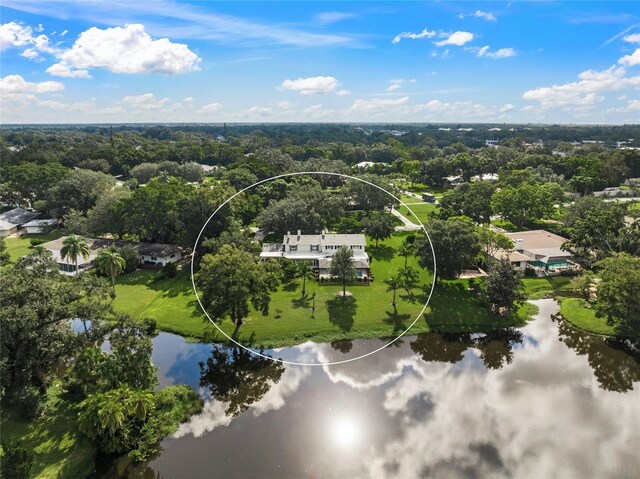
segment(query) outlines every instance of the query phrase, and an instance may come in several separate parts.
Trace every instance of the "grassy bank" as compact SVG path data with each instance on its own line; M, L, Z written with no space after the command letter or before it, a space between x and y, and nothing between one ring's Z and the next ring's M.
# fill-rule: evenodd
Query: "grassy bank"
M393 337L406 329L420 313L428 296L432 278L429 272L419 267L415 258L410 257L408 263L421 272L420 281L410 294L403 290L397 290L396 309L391 305L392 297L383 280L392 276L404 265L404 258L394 252L405 236L399 234L375 247L368 247L374 257L372 272L376 279L370 286L360 283L347 286L353 297L344 299L335 295L342 288L336 284L307 282L307 295L301 295L301 280L283 286L272 295L269 314L265 317L253 310L235 335L240 342L268 347L288 346L307 341L324 342L342 339ZM147 317L155 319L162 330L193 338L223 341L223 337L200 311L191 288L189 273L185 268L177 277L155 282L156 272L140 271L120 278L116 287L117 298L114 303L116 310L129 313L140 319ZM412 334L434 330L446 332L483 331L524 324L527 317L533 313L531 305L527 305L516 314L508 318L494 316L469 293L467 280L444 281L437 286L425 315L419 319L411 330ZM228 319L218 323L227 334L233 335L235 327ZM316 310L312 311L314 291Z
M90 441L79 432L76 425L76 412L72 410L70 406L58 398L59 390L53 386L49 391L43 414L35 420L29 421L20 418L9 408L3 406L2 421L1 425L3 438L22 439L26 448L34 452L34 460L31 477L38 479L53 479L62 478L69 479L84 478L94 470L94 449Z

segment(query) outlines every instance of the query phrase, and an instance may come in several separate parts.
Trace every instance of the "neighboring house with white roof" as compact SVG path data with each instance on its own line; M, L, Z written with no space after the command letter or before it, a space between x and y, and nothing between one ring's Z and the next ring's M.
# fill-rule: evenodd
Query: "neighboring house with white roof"
M563 244L567 242L567 238L542 230L533 230L510 233L503 233L514 241L514 250L508 252L504 250L499 250L493 255L494 259L507 258L512 264L514 268L523 271L527 268L533 269L537 276L546 276L559 274L563 271L579 268L573 261L572 253L562 250Z
M32 234L45 233L50 228L57 225L58 221L55 219L34 219L22 225L25 229L27 233Z
M20 228L26 223L37 217L40 213L29 211L22 208L18 207L4 213L0 214L0 237L5 237L17 233Z
M78 257L78 269L82 272L91 268L95 265L95 261L101 249L112 246L122 247L126 245L129 245L138 251L140 264L144 265L160 267L168 263L172 263L176 262L182 258L181 250L178 246L152 243L139 243L122 240L116 240L96 238L84 238L90 249L90 254L86 259L82 256ZM55 261L57 262L61 273L66 274L75 274L75 264L68 258L62 259L61 251L64 245L63 244L67 236L64 236L55 240L40 245L51 252Z
M366 239L364 234L326 234L323 230L322 234L304 235L300 231L292 235L289 231L283 238L282 243L265 243L262 247L261 258L284 258L298 262L306 262L318 273L319 277L329 277L332 257L336 251L343 247L347 247L353 251L353 261L357 276L361 278L368 278L370 265L368 255L365 250L366 246Z

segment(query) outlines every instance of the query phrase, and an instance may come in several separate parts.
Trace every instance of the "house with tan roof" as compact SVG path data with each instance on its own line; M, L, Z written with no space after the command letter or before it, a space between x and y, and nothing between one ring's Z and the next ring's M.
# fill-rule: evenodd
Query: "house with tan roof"
M515 269L523 271L528 268L533 269L537 276L548 276L557 275L564 271L578 269L579 267L573 260L572 254L561 249L568 239L545 230L531 230L504 234L514 242L514 249L510 251L500 250L493 254L493 259L507 258L512 264Z

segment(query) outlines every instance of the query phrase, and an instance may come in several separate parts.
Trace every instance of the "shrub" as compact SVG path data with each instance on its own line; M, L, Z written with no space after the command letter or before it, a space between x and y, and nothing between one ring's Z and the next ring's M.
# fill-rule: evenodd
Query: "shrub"
M166 263L161 270L163 275L167 278L175 277L177 274L177 268L175 264L176 263Z
M32 247L40 245L47 242L47 240L46 239L38 238L31 238L30 240L30 244Z
M2 477L17 479L27 479L30 477L34 459L34 453L23 446L23 442L19 440L12 440L6 441L2 440L2 446L3 452L2 461L0 461L0 471Z

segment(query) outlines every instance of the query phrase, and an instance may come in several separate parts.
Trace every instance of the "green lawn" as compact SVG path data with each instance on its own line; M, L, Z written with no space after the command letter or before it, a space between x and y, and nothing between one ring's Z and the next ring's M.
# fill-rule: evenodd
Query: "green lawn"
M571 291L570 283L573 278L568 276L556 276L552 277L541 278L529 277L522 278L525 286L525 290L530 299L539 299L553 295L554 293Z
M94 450L89 440L82 435L76 428L76 413L58 399L54 397L49 399L43 416L34 421L29 421L17 418L9 408L3 407L2 420L2 438L18 438L24 441L26 448L32 450L35 454L31 477L39 479L73 479L87 477L94 469ZM50 390L49 396L59 393L54 385Z
M616 328L607 324L605 318L597 318L594 311L593 306L582 298L560 297L557 299L560 303L560 313L565 319L577 327L592 333L608 335L617 335Z
M431 213L439 211L439 208L435 205L430 203L420 204L411 204L407 202L413 213L409 212L408 208L404 206L400 206L398 209L399 212L405 216L411 221L417 224L418 223L415 218L417 216L420 221L424 224L428 223L430 220L430 215Z
M33 250L29 241L33 238L43 239L49 241L56 239L63 235L59 230L46 234L25 234L21 236L5 238L5 242L12 262L16 262L19 258L28 254Z
M398 234L376 247L370 246L369 251L373 253L372 273L375 279L372 285L356 284L347 287L354 296L345 300L335 295L342 288L335 284L307 282L307 296L302 297L300 280L285 286L272 295L269 316L252 311L235 336L239 341L257 346L278 347L297 344L309 340L324 342L340 339L392 337L407 329L422 309L431 285L431 274L418 267L416 258L409 258L409 264L421 270L420 287L413 288L411 297L404 290L398 291L396 311L391 305L392 293L387 292L383 280L393 275L404 263L404 258L397 256L395 251L405 235ZM191 286L188 269L183 269L177 277L157 282L152 281L158 273L145 270L121 277L116 286L117 297L114 304L117 311L130 313L137 318L155 318L160 329L193 338L222 341L222 337L199 310ZM451 331L482 331L521 324L532 311L529 304L510 319L491 315L485 307L478 304L467 290L468 283L465 279L442 283L437 286L426 315L417 322L411 333L425 332L430 330ZM228 319L219 324L226 333L233 336L235 327ZM312 317L312 292L316 293L316 310Z

